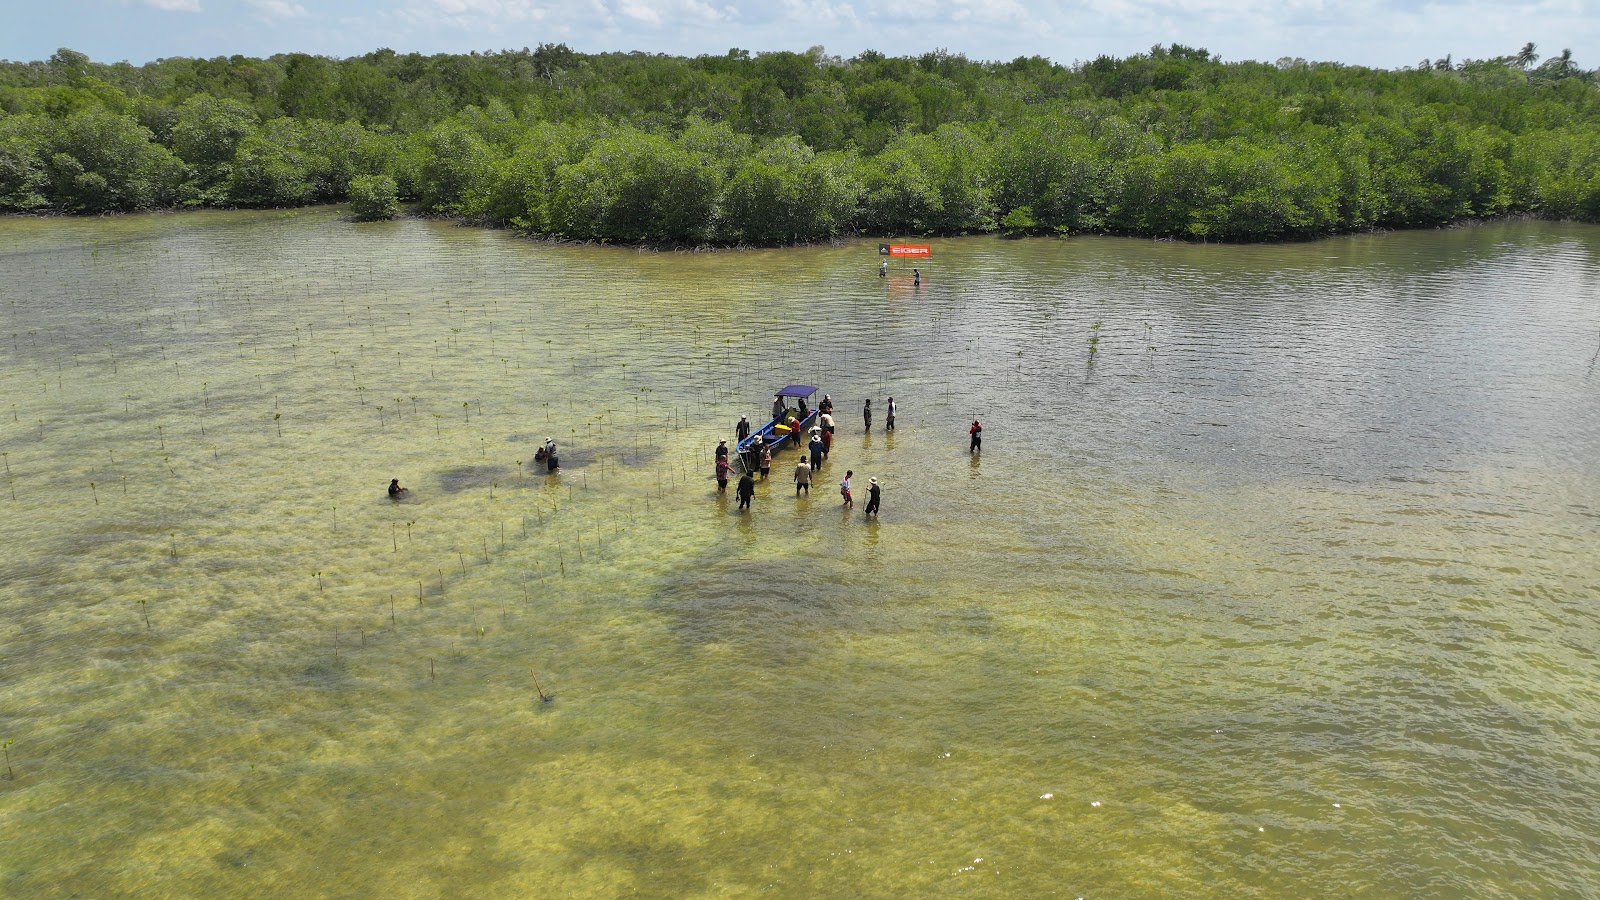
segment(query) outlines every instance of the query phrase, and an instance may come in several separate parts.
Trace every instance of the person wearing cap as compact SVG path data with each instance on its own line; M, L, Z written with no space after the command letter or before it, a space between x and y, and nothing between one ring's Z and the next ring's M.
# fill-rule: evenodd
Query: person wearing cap
M755 433L745 451L743 468L748 471L758 468L760 458L761 448L764 443L764 439L761 433Z
M392 479L388 487L388 496L397 499L409 494L409 489L400 486L397 478Z
M864 428L865 432L870 433L872 418L872 411L870 405L870 399L865 399L862 413L864 422Z
M890 396L887 401L887 407L885 425L885 431L894 431L897 408L894 398Z
M831 399L831 396L825 393L823 400L819 405L819 411L825 414L831 414L833 411L833 403Z
M796 485L796 498L803 492L809 497L809 487L812 476L812 468L808 463L805 457L801 457L797 463L793 478Z
M977 452L981 451L981 434L983 429L979 420L974 419L969 429L970 440L969 453Z
M760 446L760 464L759 464L762 480L766 480L769 474L772 462L771 446L763 441Z
M736 437L739 442L746 440L750 436L751 426L747 416L742 415L736 428Z
M878 514L880 506L881 496L881 491L879 481L874 477L869 479L869 501L865 509L865 515L870 516L874 516Z
M747 470L742 476L736 488L736 494L738 498L738 508L742 510L750 508L755 491L753 477Z
M812 430L808 447L810 454L810 462L813 469L820 468L823 456L824 446L820 428L813 428Z
M724 493L732 468L726 455L722 455L717 457L715 461L715 475L717 482L719 494Z
M725 461L729 454L729 451L726 440L721 440L716 448L715 455L716 459Z

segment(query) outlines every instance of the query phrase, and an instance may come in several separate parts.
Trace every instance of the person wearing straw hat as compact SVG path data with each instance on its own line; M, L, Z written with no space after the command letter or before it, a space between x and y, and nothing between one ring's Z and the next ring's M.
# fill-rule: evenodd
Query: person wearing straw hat
M865 516L876 516L879 512L881 497L881 489L877 479L874 477L869 479L869 500L865 510Z
M719 460L726 460L729 455L729 449L726 440L720 440L715 452L715 458Z
M825 449L820 427L812 427L808 447L810 455L810 464L813 469L820 468Z

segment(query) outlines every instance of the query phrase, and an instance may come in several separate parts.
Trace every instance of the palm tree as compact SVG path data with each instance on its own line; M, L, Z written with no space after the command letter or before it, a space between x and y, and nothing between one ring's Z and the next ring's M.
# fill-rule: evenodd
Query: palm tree
M1536 46L1534 42L1527 42L1514 58L1514 62L1519 68L1526 69L1530 68L1540 58L1536 51Z

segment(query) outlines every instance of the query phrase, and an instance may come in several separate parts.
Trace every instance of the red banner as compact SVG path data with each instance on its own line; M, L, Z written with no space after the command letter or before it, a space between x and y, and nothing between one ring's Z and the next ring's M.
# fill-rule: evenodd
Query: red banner
M889 255L897 257L931 257L931 245L892 244L889 248Z

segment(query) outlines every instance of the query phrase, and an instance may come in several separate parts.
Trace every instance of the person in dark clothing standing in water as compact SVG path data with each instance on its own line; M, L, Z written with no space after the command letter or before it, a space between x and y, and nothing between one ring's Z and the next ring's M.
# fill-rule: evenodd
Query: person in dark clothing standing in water
M920 270L915 268L913 269L914 281L914 287L920 287Z
M876 477L869 479L869 500L865 510L865 516L874 516L878 514L880 506L881 496L881 489Z
M751 431L751 426L747 416L741 416L740 420L736 428L736 433L737 441L742 442L746 440L749 436Z
M736 488L736 494L738 498L738 508L742 510L750 508L755 490L753 477L747 470L742 476Z
M872 413L870 405L871 401L868 399L864 401L863 412L864 430L870 434L872 419Z
M885 431L894 431L897 411L897 406L892 395L887 399L887 411L885 423Z
M980 452L982 440L981 436L983 428L979 420L975 419L969 429L970 440L969 453Z

